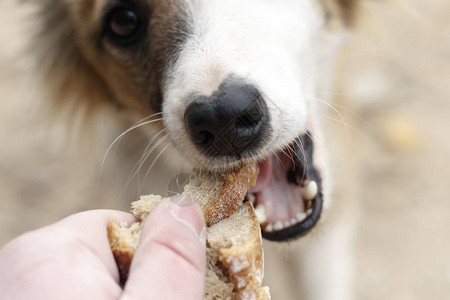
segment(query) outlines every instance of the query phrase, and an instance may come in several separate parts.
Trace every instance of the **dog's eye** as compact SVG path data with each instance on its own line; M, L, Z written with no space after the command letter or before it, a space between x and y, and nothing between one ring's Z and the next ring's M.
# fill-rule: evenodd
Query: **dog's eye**
M132 38L138 31L140 25L140 21L138 16L136 12L132 10L125 8L120 7L113 10L110 14L108 22L109 30L113 36L122 40L127 40Z

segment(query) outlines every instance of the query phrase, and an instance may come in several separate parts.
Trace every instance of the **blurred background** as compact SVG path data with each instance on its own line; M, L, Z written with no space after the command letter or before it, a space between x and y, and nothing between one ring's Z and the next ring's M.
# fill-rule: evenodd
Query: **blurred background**
M334 143L344 144L349 151L340 154L338 158L349 181L344 185L349 192L347 211L355 219L352 249L355 276L353 284L356 299L409 299L450 299L450 202L447 198L450 193L450 40L450 2L445 0L406 0L392 5L372 3L365 6L370 13L362 19L356 32L349 33L339 58L334 96L343 120L332 112L327 122L336 133ZM39 120L39 92L29 78L29 61L20 54L29 36L21 29L28 12L27 7L18 7L13 0L1 0L0 8L0 246L23 232L51 223L75 212L95 208L129 209L129 202L135 200L132 196L145 191L136 182L125 189L125 184L135 163L142 153L141 133L137 132L130 135L108 156L102 174L100 170L103 157L111 141L123 131L123 126L106 111L94 141L80 145L77 138L67 139L76 128L63 129ZM132 158L129 153L138 153Z

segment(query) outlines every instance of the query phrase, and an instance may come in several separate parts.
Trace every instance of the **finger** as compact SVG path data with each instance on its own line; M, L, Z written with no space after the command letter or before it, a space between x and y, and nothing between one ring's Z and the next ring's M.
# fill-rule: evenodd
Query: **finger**
M176 299L197 300L203 298L206 265L205 242L203 233L204 225L202 213L198 205L194 205L190 199L183 196L177 196L160 204L150 215L144 225L140 244L137 249L131 266L129 276L122 299Z
M66 240L71 240L79 241L88 248L98 257L109 272L118 283L119 281L119 276L118 269L109 244L107 232L107 226L111 220L112 220L118 224L123 223L132 224L138 220L131 214L119 211L109 210L93 210L72 215L56 223L49 226L44 229L54 231L54 234L60 234L65 236Z
M5 299L117 299L122 294L122 290L118 284L119 277L117 268L109 246L106 229L108 222L112 219L118 222L135 222L133 215L115 211L102 211L98 210L80 213L48 226L25 234L15 239L3 247L0 251L0 272L2 276L0 283L0 289Z

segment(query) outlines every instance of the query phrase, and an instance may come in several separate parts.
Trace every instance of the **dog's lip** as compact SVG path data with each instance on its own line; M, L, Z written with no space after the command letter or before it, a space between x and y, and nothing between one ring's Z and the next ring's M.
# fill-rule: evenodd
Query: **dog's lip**
M261 231L263 238L273 241L281 241L293 239L301 237L307 234L316 224L320 218L322 210L323 200L323 195L320 190L315 200L313 201L312 212L305 220L294 225L277 231L268 232L263 229Z
M266 220L261 221L261 228L263 237L270 240L281 241L295 238L304 235L311 230L318 221L320 217L322 209L323 197L321 189L321 177L312 163L313 142L310 134L306 133L298 137L291 145L275 154L259 162L260 172L255 185L249 192L249 199L253 200L256 210L261 210L262 205ZM315 187L314 197L306 202L303 195L304 190L308 189L308 185ZM300 172L303 174L296 174L297 180L292 179L292 172ZM302 145L301 149L297 145ZM297 153L297 159L294 158Z

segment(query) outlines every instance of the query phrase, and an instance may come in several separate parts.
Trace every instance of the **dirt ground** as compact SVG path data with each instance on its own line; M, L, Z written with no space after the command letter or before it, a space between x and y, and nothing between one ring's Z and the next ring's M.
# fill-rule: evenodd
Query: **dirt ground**
M340 160L355 167L350 187L357 201L352 202L356 216L354 251L353 255L356 259L354 284L356 299L391 299L400 300L429 299L442 300L450 298L450 201L446 198L450 192L450 41L450 2L443 0L422 1L410 0L401 8L372 4L368 6L374 15L373 20L366 18L363 32L350 34L341 56L337 75L338 83L334 95L339 98L340 110L347 126L343 125L338 115L331 113L327 122L342 136L338 138L352 149ZM29 61L15 58L26 38L17 23L23 13L12 4L13 0L3 0L0 4L0 162L0 246L21 233L55 221L72 213L93 208L109 208L127 210L133 198L125 195L145 193L146 189L133 184L125 191L125 185L135 160L128 157L129 153L142 151L138 133L124 141L108 158L104 172L99 175L102 158L108 145L123 129L115 120L108 121L106 116L99 131L101 140L79 147L77 140L62 142L67 133L63 130L37 125L36 120L39 94L28 80ZM129 165L116 162L130 160Z

